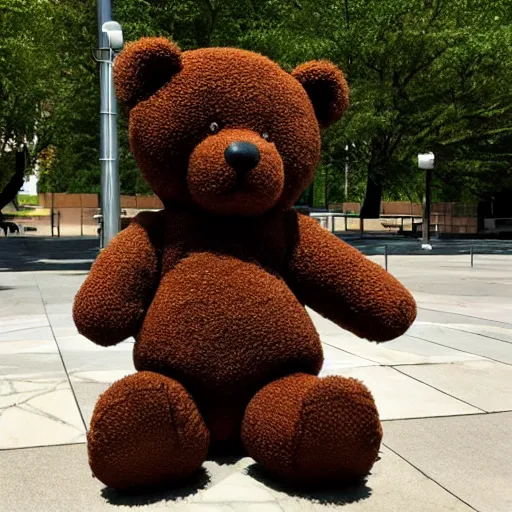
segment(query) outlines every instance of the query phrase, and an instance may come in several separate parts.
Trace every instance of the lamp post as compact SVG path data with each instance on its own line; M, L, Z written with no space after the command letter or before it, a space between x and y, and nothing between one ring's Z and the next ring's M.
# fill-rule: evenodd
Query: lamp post
M349 158L348 156L349 146L348 143L345 148L346 154L345 163L345 167L344 172L345 170L344 190L345 200L347 203L348 199L348 176L349 166L348 162Z
M430 229L431 195L431 191L432 171L434 168L434 163L435 157L432 152L424 154L418 154L418 168L426 170L425 190L423 200L422 241L422 249L427 250L431 250L432 248L430 244Z
M113 63L115 52L121 50L123 46L123 36L121 26L116 22L111 20L112 15L111 8L111 0L98 0L98 49L96 53L96 59L100 65L100 155L101 177L101 204L102 216L101 247L105 247L120 230L120 192L117 143L117 108L114 90L113 77Z

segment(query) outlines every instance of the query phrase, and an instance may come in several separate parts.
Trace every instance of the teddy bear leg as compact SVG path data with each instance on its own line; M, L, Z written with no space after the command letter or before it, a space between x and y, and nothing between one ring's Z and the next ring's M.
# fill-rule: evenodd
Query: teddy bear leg
M136 490L174 483L194 473L206 459L209 443L209 432L193 400L183 386L176 381L160 374L144 371L128 376L113 384L97 401L87 438L88 444L89 461L93 474L107 486L120 490Z
M248 453L268 470L284 480L296 484L326 484L352 481L367 475L377 458L382 436L382 431L377 410L371 393L362 383L354 379L335 376L322 378L306 374L295 374L270 383L257 393L247 407L242 425L242 438Z

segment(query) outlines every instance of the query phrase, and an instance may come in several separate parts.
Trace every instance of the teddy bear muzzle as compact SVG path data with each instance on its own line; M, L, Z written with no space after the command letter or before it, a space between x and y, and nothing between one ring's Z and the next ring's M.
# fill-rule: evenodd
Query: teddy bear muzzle
M187 175L187 183L190 194L195 203L204 210L220 215L244 215L249 216L260 215L273 208L278 202L283 191L285 178L283 162L275 145L269 142L252 130L226 129L209 136L194 149L190 158Z

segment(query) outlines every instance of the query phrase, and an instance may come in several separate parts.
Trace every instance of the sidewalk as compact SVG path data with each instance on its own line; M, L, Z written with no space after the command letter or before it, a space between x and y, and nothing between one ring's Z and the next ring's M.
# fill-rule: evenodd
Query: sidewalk
M512 256L479 255L472 270L465 256L393 256L389 269L412 290L420 306L418 320L406 335L388 344L376 345L358 339L312 312L324 344L325 360L323 374L341 374L362 379L373 392L383 421L384 437L380 458L365 483L355 488L305 494L286 488L269 479L251 459L207 461L204 472L185 489L169 490L159 494L125 497L109 490L91 476L85 446L85 431L98 396L110 383L134 371L131 354L133 339L111 348L101 348L78 335L71 319L71 303L93 254L68 251L61 266L57 251L46 252L42 264L33 246L26 246L25 260L33 262L33 271L0 272L0 512L138 510L275 512L318 511L426 512L451 511L510 512L512 508L512 319ZM374 260L383 263L381 255Z

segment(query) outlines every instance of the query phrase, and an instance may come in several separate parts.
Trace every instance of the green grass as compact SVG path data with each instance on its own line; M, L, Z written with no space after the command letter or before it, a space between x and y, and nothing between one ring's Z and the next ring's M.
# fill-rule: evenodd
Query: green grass
M35 217L48 216L52 213L50 209L28 209L26 210L22 210L15 212L3 214L5 218L26 217Z
M24 194L18 194L17 198L20 205L32 205L37 206L39 203L39 197L37 196L32 196Z

